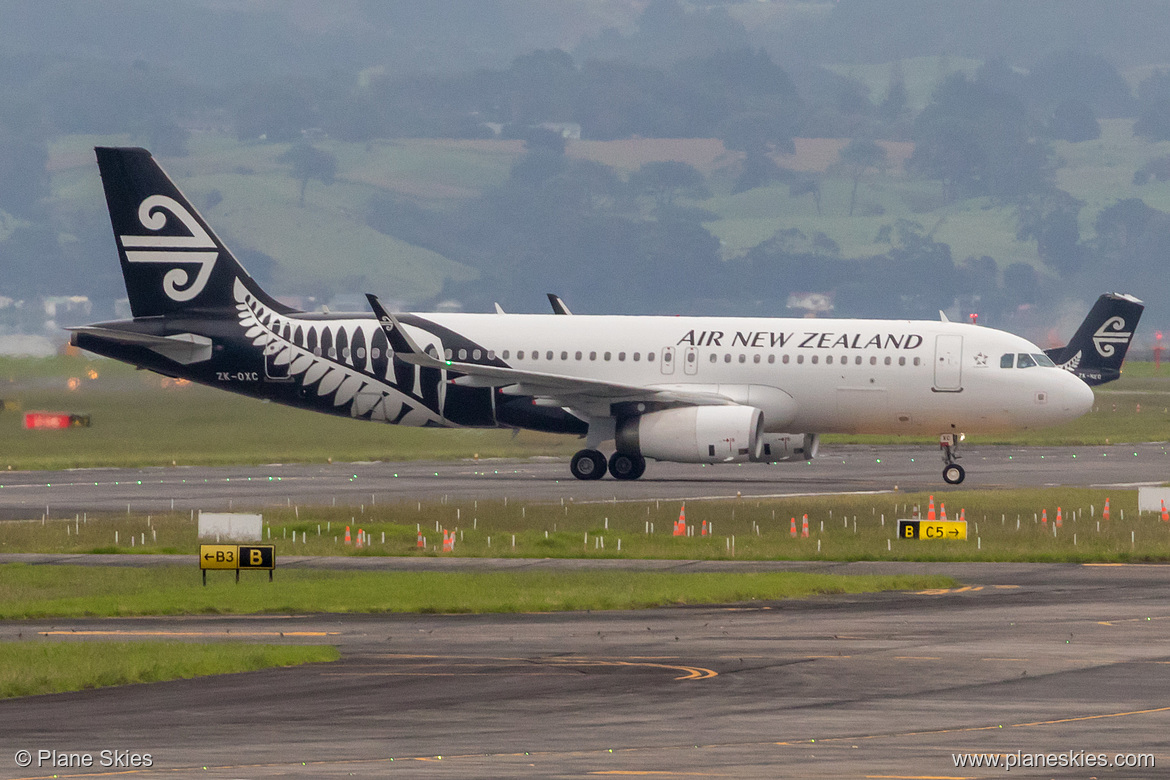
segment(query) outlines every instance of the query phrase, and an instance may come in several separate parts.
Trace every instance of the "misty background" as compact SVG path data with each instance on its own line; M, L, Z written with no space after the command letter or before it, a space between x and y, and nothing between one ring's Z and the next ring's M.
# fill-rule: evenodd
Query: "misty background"
M1101 291L1132 292L1149 305L1133 354L1148 353L1155 331L1170 325L1170 3L1150 0L843 0L839 2L638 0L189 0L185 2L0 0L0 347L9 351L49 351L66 340L59 326L129 315L92 146L147 146L254 276L273 294L302 308L365 311L363 292L374 292L403 310L546 311L545 291L559 293L575 312L934 318L939 311L1020 333L1047 347L1064 341Z

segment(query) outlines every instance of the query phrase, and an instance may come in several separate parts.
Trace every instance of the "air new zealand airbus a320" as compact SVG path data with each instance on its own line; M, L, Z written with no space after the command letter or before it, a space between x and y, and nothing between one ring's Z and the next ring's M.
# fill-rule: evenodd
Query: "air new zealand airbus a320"
M294 310L264 293L145 149L97 148L97 157L133 318L73 329L73 345L167 375L287 405L382 423L418 426L523 428L585 436L587 446L573 457L570 470L578 479L637 479L650 459L694 463L801 460L813 458L821 432L940 435L947 483L960 483L965 476L955 451L964 434L1030 429L1071 420L1088 411L1095 396L1081 376L1115 378L1142 308L1135 299L1116 295L1081 341L1066 348L1071 370L1062 370L1036 345L1004 331L945 321L574 315L554 296L554 314L389 313L370 295L372 314L311 313Z

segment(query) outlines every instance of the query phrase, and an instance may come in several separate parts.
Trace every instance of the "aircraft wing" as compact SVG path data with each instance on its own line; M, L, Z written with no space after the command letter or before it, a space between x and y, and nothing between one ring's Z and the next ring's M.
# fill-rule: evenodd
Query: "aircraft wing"
M368 300L398 359L408 363L462 374L449 381L460 386L500 388L505 395L531 396L544 405L587 408L605 404L636 402L675 405L734 405L737 401L718 393L629 385L598 380L443 359L433 352L424 351L403 328L395 316L386 310L375 295L367 294Z

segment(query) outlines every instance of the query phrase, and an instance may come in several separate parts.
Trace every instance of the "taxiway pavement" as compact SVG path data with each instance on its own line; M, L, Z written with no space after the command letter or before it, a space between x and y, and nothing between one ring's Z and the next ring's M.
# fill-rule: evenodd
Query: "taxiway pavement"
M341 662L236 675L0 701L0 777L112 777L116 769L17 768L13 762L18 749L97 753L109 749L151 754L153 767L136 776L182 778L370 777L469 778L650 776L854 778L1157 777L1170 763L1170 590L1167 567L1022 564L829 564L834 571L949 571L968 584L959 590L816 598L804 601L640 611L509 615L343 615L44 620L1 623L0 641L99 641L114 638L330 643L342 649ZM957 768L952 754L1017 752L1070 756L1152 754L1160 769L1047 768L1041 771Z
M825 446L821 457L809 463L755 464L710 466L651 462L644 477L634 482L620 482L609 478L588 483L571 478L565 458L433 462L429 461L125 469L89 469L51 472L0 472L0 519L38 518L45 513L60 517L81 512L252 509L276 505L366 505L442 498L600 501L721 498L899 490L941 492L952 489L941 481L941 458L931 446ZM1170 450L1165 443L1084 447L1025 447L991 446L965 449L962 462L969 474L961 489L1063 485L1125 487L1160 484L1170 479Z

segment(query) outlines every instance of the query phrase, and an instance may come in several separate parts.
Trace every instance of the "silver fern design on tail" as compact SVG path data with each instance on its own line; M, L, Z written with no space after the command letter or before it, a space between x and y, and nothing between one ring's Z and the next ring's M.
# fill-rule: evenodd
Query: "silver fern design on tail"
M376 321L311 321L280 314L271 310L250 293L240 280L236 278L233 290L240 325L254 346L261 347L267 361L277 368L287 367L288 377L306 388L315 388L319 397L333 396L333 404L338 407L348 404L351 417L411 426L451 425L438 414L425 406L419 397L411 396L393 385L393 355L387 350L385 376L375 376L376 347L363 346L356 350L345 347L339 352L331 346L327 354L318 354L309 347L310 343L320 345L325 334L345 335L344 343L371 345L380 327Z
M1066 370L1075 373L1081 362L1083 352L1079 351L1067 361L1059 365L1058 367Z

